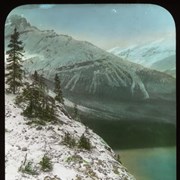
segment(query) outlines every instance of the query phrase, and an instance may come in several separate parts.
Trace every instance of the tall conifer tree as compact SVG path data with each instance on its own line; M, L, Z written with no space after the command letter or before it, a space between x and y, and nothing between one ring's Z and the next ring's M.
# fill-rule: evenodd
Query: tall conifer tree
M54 92L56 93L55 100L56 100L61 103L63 104L64 102L63 96L61 88L60 80L57 74L56 74L54 79L55 83Z
M12 93L15 94L20 86L22 86L22 79L23 75L22 64L22 60L24 49L23 51L22 41L19 40L19 31L18 33L16 28L15 28L13 33L10 38L10 43L8 44L9 50L5 53L8 55L6 68L7 72L5 75L6 77L6 82L9 86L7 90Z
M24 108L23 114L27 117L32 118L38 118L39 120L44 122L49 121L55 121L56 119L56 111L55 100L50 96L49 96L47 91L46 90L44 81L43 83L43 79L44 79L42 75L40 76L35 70L35 72L32 76L32 82L31 84L27 83L26 85L27 86L22 89L22 93L18 96L17 95L16 102L18 104L22 104L20 103L25 102L26 104L26 106L22 108Z

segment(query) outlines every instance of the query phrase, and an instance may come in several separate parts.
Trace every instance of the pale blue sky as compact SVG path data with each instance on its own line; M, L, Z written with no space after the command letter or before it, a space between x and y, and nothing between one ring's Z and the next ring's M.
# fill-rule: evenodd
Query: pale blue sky
M159 6L151 4L83 4L75 5L69 4L71 5L26 5L18 7L11 11L10 15L13 14L18 14L22 15L28 19L31 24L36 26L41 29L54 29L57 33L69 35L76 39L81 40L85 40L90 42L104 49L109 49L118 46L124 47L128 46L132 44L144 42L152 40L163 37L163 38L170 37L175 41L175 26L174 21L170 13L165 9Z

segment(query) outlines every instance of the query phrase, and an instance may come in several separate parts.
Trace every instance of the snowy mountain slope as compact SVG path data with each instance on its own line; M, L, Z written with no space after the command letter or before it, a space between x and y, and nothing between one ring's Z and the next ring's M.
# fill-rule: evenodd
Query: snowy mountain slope
M123 49L119 47L116 47L109 50L107 51L115 55L128 60L142 65L146 67L153 67L154 69L162 71L167 70L171 68L173 63L173 68L177 68L175 66L175 60L176 62L175 55L175 48L176 50L175 44L171 38L172 37L168 37L166 38L162 38L158 40L152 42L146 43L139 45L130 46L130 47ZM157 69L155 64L159 62L160 60L161 62L161 67L159 63L159 65ZM167 59L171 59L171 61L167 61ZM163 68L166 66L166 69Z
M77 63L72 69L69 65L59 70L59 75L63 88L64 95L73 101L83 106L88 107L94 110L98 110L97 114L98 116L99 112L102 119L114 119L125 118L137 120L141 120L150 119L151 121L155 121L168 122L175 123L176 120L175 115L175 104L173 103L175 100L175 79L168 75L159 72L154 70L154 71L138 66L134 66L130 68L127 64L119 63L114 64L113 61L103 60L90 65L83 67Z
M164 70L164 71L168 69L170 70L171 69L176 69L175 66L176 68L175 59L176 59L175 55L174 55L167 57L163 59L152 64L151 67L152 68L159 70Z
M78 93L82 95L90 95L109 98L115 98L116 100L123 99L146 99L150 98L159 97L163 98L163 95L170 93L171 94L175 92L175 82L174 78L159 72L150 70L138 65L127 64L127 62L111 58L111 62L109 59L98 60L93 63L87 64L77 63L72 66L64 66L56 71L59 75L61 79L62 85L67 93L68 92Z
M100 87L102 82L102 86L107 85L107 87L110 86L110 88L119 87L120 92L123 93L125 87L129 93L128 96L134 97L136 93L136 89L141 98L149 98L148 92L144 84L141 79L137 74L137 70L144 67L128 62L124 61L116 56L105 51L87 42L74 40L72 37L61 35L56 34L53 30L42 31L32 26L28 23L26 19L18 16L12 16L7 19L7 22L11 22L9 26L6 27L6 45L8 41L8 33L13 30L16 25L21 34L21 38L24 44L25 52L25 59L24 66L28 72L32 73L37 70L44 74L45 77L50 80L53 80L55 73L65 72L60 74L63 76L62 81L68 81L68 83L63 83L64 88L73 91L75 87L80 81L82 72L89 72L85 75L84 73L82 74L88 78L86 83L91 83L86 87L83 88L87 91L91 94L96 92ZM149 72L151 75L151 71L147 69L144 69L144 73ZM70 75L65 75L67 71ZM169 78L164 75L164 79ZM159 74L156 73L158 79ZM154 73L152 70L152 74ZM174 83L173 78L172 81Z
M88 116L92 116L92 110L94 116L103 119L128 119L142 121L146 120L162 122L169 122L174 124L176 122L175 87L175 78L155 70L150 70L141 66L124 61L118 62L120 61L112 58L110 62L107 58L103 60L98 60L93 62L75 63L73 65L63 66L60 68L55 69L60 78L64 96L70 100L84 107L91 109L91 112L82 112ZM52 79L46 81L50 88L53 88L53 76ZM48 74L48 70L43 73Z
M24 44L25 50L25 58L24 67L28 72L32 73L36 70L44 74L46 79L53 80L55 74L60 73L63 77L60 79L63 81L63 85L64 89L72 91L79 91L77 86L88 85L83 88L91 94L95 94L98 90L102 94L101 87L107 86L107 93L110 89L117 88L120 94L124 97L123 92L128 92L128 97L145 98L149 98L149 92L141 78L137 73L140 69L145 73L150 71L149 69L145 69L141 66L136 65L136 64L124 61L120 58L101 49L87 42L74 40L73 38L65 35L60 35L56 34L53 30L42 31L32 26L28 23L26 19L18 16L12 16L7 19L7 22L12 22L6 28L6 46L9 39L8 34L16 25L18 29L21 33L21 38ZM167 81L168 82L173 84L175 79L170 79L168 76L164 75L163 80L158 79L160 83ZM80 83L82 78L86 78L87 83ZM162 75L155 72L157 78ZM155 74L153 72L148 74ZM86 75L85 72L89 72Z
M18 19L12 22L10 17L8 21L11 23L6 26L7 32L5 29L6 37L6 45L8 44L10 31L12 31L15 26L20 27L21 38L24 44L25 50L25 56L24 67L28 73L32 73L36 70L46 78L52 89L53 85L53 80L56 73L58 74L61 80L63 91L65 97L77 103L80 101L82 106L94 107L94 108L106 111L114 107L113 114L117 113L123 117L125 116L129 116L132 112L128 106L135 101L141 101L141 105L147 101L152 104L147 106L141 106L143 110L143 114L149 115L152 110L151 108L158 109L161 116L165 119L167 118L166 113L160 111L163 109L156 105L156 102L151 103L151 100L162 100L162 105L168 101L175 101L176 83L174 78L164 73L149 69L135 63L124 60L123 59L105 51L87 42L74 40L72 37L64 35L58 35L52 30L42 31L32 26L28 23L24 23L24 25L20 25L19 22L26 22L26 20L21 20L22 17L17 16L13 19ZM119 105L123 102L123 107L119 111ZM174 116L173 112L166 111L170 114L170 117ZM136 104L134 108L135 109L139 108ZM124 112L124 107L128 107L126 109ZM137 116L142 114L136 113ZM107 107L103 107L105 103ZM112 106L116 103L116 107ZM132 117L135 115L135 110L134 113Z
M78 41L69 36L65 35L59 35L52 30L46 30L42 31L32 26L28 23L26 19L16 15L10 17L6 20L12 22L6 26L5 36L6 48L9 41L9 36L13 31L14 27L18 27L17 28L21 35L20 38L23 41L25 53L25 58L28 59L30 58L32 63L35 63L36 68L43 68L50 63L52 67L58 67L58 66L70 64L74 62L78 62L85 61L94 60L106 57L107 53L101 49L95 46L88 42L82 41ZM38 59L38 61L34 62L35 59Z
M164 72L170 75L171 75L171 76L176 78L176 69L172 69L168 70L165 70Z
M15 95L5 95L6 114L5 115L5 154L6 180L24 180L28 179L35 180L56 180L64 180L91 179L113 180L132 179L136 179L128 173L125 167L115 160L115 155L111 148L96 134L91 130L80 123L73 120L64 115L63 111L59 111L59 117L60 121L59 124L48 124L45 126L30 126L25 123L29 120L21 115L22 110L14 104ZM89 138L93 147L91 151L84 150L76 148L70 148L65 145L63 145L62 140L67 132L74 136L78 140L83 133ZM45 154L50 158L53 165L53 170L50 172L45 172L41 171L38 164L42 159ZM32 167L37 168L37 174L33 175L27 174L19 171L20 166L26 161L26 162L32 162Z

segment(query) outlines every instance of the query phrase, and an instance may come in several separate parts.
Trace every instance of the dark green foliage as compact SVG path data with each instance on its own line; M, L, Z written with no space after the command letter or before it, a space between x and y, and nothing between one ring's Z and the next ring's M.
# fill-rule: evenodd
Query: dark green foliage
M81 121L79 115L78 111L77 104L74 104L73 113L73 119L77 121Z
M22 64L21 65L22 61L23 51L22 41L19 41L19 31L18 33L15 27L14 32L10 38L10 42L8 46L9 48L9 50L5 53L8 55L6 69L8 72L5 74L6 78L6 83L10 86L7 88L7 92L9 92L15 94L18 90L21 85L22 87L22 79L23 75Z
M73 148L77 146L78 148L83 149L89 150L91 149L91 145L89 139L84 136L84 134L82 135L78 141L77 143L76 141L69 133L65 133L65 135L62 143L65 145L66 145L71 148Z
M64 139L63 140L63 144L68 146L68 147L72 148L76 146L76 141L69 133L65 133Z
M120 159L120 155L118 155L120 154L116 155L116 160L121 164L122 164Z
M78 175L76 175L76 179L74 180L82 180L84 178Z
M24 167L22 165L19 169L19 171L22 171L20 172L28 174L33 175L37 175L38 174L36 169L32 167L32 162L28 162Z
M39 76L37 72L36 70L32 76L33 81L34 79L34 83L38 83L39 81Z
M114 165L113 166L113 171L115 174L119 174L118 167Z
M84 133L80 138L79 142L78 147L83 149L90 150L91 149L91 145L89 139L84 136Z
M50 158L48 156L44 155L42 159L39 164L40 164L41 168L42 171L46 172L50 172L53 168Z
M78 113L77 104L74 104L74 117L77 117L78 115Z
M38 74L35 72L33 77L33 81L31 85L27 83L21 94L22 95L17 96L16 100L16 104L26 103L26 105L23 112L23 115L29 118L35 118L35 121L33 122L37 122L39 124L44 124L44 122L46 122L55 121L56 119L56 111L55 100L47 94L47 92L44 83ZM37 118L42 121L43 121L43 123L37 121Z
M33 82L32 84L35 86L37 86L41 89L46 92L48 92L48 89L44 81L44 79L43 75L39 75L37 71L35 71L33 75L32 73L32 77L31 75Z
M55 95L56 93L55 100L56 100L60 103L62 103L63 105L64 101L63 96L61 88L60 80L57 74L56 73L54 80L55 81L54 84L55 85L54 89Z
M66 161L66 162L71 163L69 162L83 163L84 161L84 159L79 155L73 155L69 157L68 157Z

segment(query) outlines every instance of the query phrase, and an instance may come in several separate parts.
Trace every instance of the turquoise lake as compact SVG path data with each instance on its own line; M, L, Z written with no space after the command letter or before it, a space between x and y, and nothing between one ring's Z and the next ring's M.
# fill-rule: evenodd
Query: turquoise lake
M127 168L129 172L135 176L137 180L176 180L176 148L174 147L168 147L166 148L154 148L136 149L124 150L116 151L116 153L120 154L122 164Z
M122 163L128 170L131 174L135 176L137 180L176 180L176 126L172 124L159 123L153 122L146 122L148 121L132 123L132 121L109 121L93 119L93 118L89 119L87 118L83 118L83 122L87 125L103 138L114 150L118 154L120 155L120 159Z

